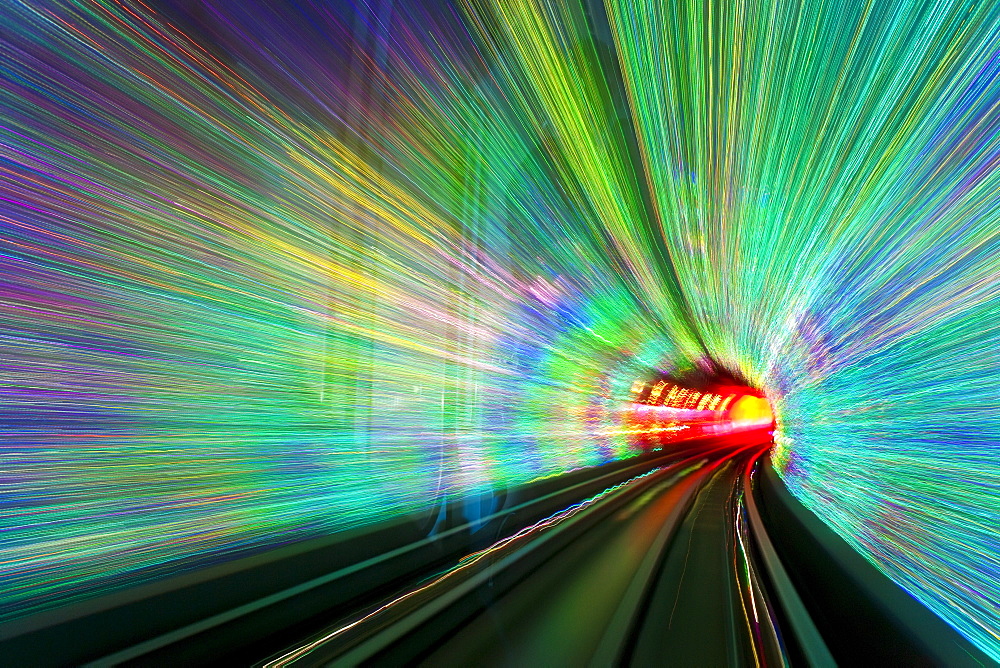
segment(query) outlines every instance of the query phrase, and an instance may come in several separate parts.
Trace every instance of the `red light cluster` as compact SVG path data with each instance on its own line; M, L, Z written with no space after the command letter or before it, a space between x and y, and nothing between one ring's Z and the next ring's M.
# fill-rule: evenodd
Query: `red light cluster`
M624 408L621 424L635 445L645 450L659 450L666 444L705 436L722 434L770 426L773 420L769 403L760 393L750 387L717 387L715 391L703 392L661 379L651 383L639 380L632 384L630 401Z

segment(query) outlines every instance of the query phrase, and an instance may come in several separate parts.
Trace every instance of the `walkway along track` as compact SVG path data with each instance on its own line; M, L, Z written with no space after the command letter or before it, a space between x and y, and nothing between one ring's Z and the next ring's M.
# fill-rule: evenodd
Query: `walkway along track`
M608 489L577 506L502 541L434 579L272 658L267 666L313 665L318 663L384 665L423 662L427 665L787 665L796 657L808 656L814 665L834 665L819 636L806 619L796 617L794 603L775 609L782 589L771 586L773 568L762 558L754 535L763 531L755 511L748 513L743 498L755 463L769 444L758 437L736 449L722 448L683 459ZM787 635L779 620L796 619Z

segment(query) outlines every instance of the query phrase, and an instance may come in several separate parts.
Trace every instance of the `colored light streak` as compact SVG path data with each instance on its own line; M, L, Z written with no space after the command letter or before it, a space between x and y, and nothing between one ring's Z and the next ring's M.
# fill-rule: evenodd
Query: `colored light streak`
M465 557L455 566L418 588L394 598L361 617L335 629L308 643L265 664L269 668L289 665L354 628L379 617L407 602L431 591L449 585L451 580L474 568L484 559L494 559L521 546L525 542L537 537L539 533L552 529L612 495L664 470L662 466L612 486L588 498L497 541L488 547ZM695 464L689 470L699 467Z
M245 3L35 2L4 1L0 40L0 307L2 466L0 474L0 621L445 502L636 454L677 426L630 424L638 378L678 377L714 362L765 392L774 414L780 471L796 495L886 574L1000 661L1000 625L1000 393L1000 6L968 0L799 3L636 1L463 0L429 8L416 0L352 5ZM657 400L684 411L767 415L721 389L712 399L664 385Z

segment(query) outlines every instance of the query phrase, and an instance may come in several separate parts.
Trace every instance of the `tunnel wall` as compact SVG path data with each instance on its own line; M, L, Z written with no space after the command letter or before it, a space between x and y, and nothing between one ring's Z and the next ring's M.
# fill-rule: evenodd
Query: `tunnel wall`
M666 242L709 356L764 390L778 414L777 457L781 476L798 499L885 574L1000 661L1000 468L997 457L1000 434L1000 329L998 161L1000 12L972 2L916 3L784 3L761 9L749 3L652 2L605 2Z
M617 225L640 206L621 178L593 194L583 181L589 161L559 165L560 149L539 147L540 118L527 128L467 43L456 38L458 16L426 17L418 3L362 11L241 5L92 6L4 4L3 139L4 365L3 581L0 621L314 538L640 453L620 431L615 411L636 376L673 370L676 346L635 284L615 238L595 223L619 196L632 200ZM617 174L624 168L617 146L597 150ZM595 109L594 137L607 119Z
M9 0L0 30L0 110L3 350L2 619L7 619L521 483L637 454L617 423L617 408L637 376L721 370L764 391L777 413L778 469L796 497L906 590L998 659L998 414L998 126L1000 18L990 2L789 3L769 8L742 2L383 2L349 5L206 2L20 3Z

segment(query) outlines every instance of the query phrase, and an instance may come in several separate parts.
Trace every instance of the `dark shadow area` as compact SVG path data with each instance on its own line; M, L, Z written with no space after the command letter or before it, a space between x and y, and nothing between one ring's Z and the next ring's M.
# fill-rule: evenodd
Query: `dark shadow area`
M804 604L839 665L920 666L989 666L994 664L983 652L883 574L791 495L768 460L760 469L756 494L762 517L775 548Z

